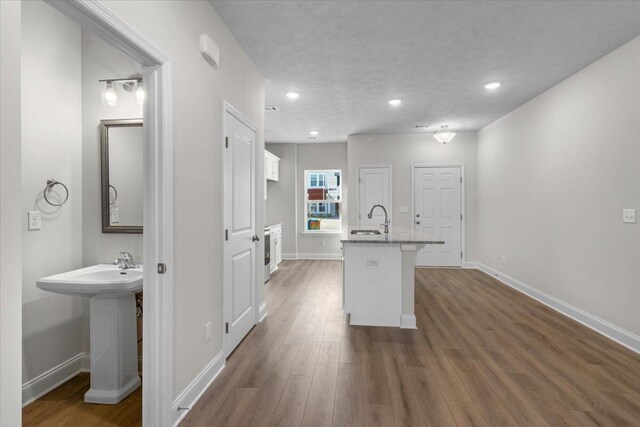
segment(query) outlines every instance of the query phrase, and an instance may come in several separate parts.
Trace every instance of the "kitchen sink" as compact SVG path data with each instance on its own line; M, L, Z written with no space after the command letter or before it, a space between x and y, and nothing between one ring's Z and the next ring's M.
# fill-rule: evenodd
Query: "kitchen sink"
M351 233L353 235L379 235L381 234L380 231L376 230L352 230Z

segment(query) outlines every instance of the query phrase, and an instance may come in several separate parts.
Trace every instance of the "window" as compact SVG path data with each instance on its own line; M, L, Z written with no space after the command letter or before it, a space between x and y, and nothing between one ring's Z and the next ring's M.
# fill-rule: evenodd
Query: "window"
M342 204L341 170L305 170L305 232L341 232L342 228L341 208Z

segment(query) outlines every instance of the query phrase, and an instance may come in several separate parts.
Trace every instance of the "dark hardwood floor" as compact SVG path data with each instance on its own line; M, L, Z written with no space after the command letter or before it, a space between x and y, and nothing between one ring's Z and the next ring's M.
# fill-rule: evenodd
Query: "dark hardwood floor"
M27 406L23 410L23 426L84 426L88 427L109 426L142 426L142 389L139 388L117 405L106 405L88 404L84 402L84 394L90 387L90 376L86 373L82 373L68 381L59 387Z
M182 426L272 426L276 425L357 426L469 426L501 426L508 425L539 426L640 425L640 356L475 270L441 269L419 269L416 273L416 302L417 330L349 326L341 308L341 264L336 261L284 261L267 286L268 318L254 328L229 358L224 370L183 421ZM141 420L125 413L140 413L139 391L123 409L102 412L103 405L82 405L82 396L88 385L87 375L71 381L24 409L26 425L137 425ZM69 408L59 403L64 395L75 399Z

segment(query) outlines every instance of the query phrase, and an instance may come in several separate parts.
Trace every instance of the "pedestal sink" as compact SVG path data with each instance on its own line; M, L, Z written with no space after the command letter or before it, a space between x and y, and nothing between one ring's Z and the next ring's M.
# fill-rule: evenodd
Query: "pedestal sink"
M140 386L141 382L138 372L135 293L142 291L143 279L142 267L123 270L114 265L101 264L39 279L36 283L38 288L49 292L90 298L90 341L91 387L85 394L84 401L89 403L114 404L119 402Z

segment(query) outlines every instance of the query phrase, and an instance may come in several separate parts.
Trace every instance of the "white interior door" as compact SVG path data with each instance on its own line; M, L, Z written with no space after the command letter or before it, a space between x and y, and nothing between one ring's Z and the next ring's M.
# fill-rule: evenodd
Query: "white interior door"
M391 212L390 199L390 167L361 167L359 170L359 226L366 226L377 227L384 222L384 214L382 210L378 208L374 211L371 220L366 216L375 204L381 204L386 208L389 214L389 220L391 220L390 216Z
M260 244L255 239L255 177L254 173L256 133L227 111L225 117L225 124L227 143L224 153L224 198L225 220L225 245L223 265L224 286L223 293L224 297L225 345L225 356L228 356L255 324L255 296L256 244Z
M437 240L443 240L445 245L427 245L417 253L416 266L461 266L462 254L461 233L462 223L461 200L461 167L420 167L414 169L414 221L415 227L425 232Z

